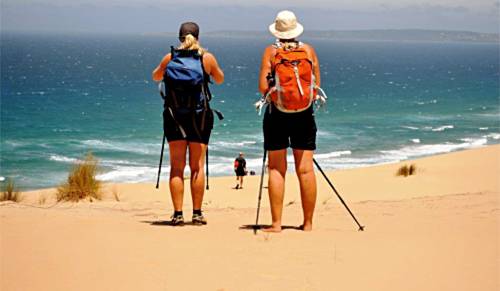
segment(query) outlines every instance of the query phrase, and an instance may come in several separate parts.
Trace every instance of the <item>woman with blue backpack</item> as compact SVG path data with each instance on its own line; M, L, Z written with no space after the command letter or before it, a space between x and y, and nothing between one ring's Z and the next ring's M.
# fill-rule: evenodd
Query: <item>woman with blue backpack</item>
M171 52L167 54L153 72L153 80L163 82L164 88L162 95L165 101L163 114L164 124L164 133L169 145L170 167L169 187L174 208L174 213L171 218L171 225L183 225L184 171L186 164L186 155L189 150L189 165L191 174L190 185L192 197L193 209L192 223L200 225L208 224L201 210L203 200L205 180L204 169L205 156L214 120L214 115L209 105L211 97L208 85L211 77L218 85L224 81L224 75L217 62L216 58L202 47L198 41L199 33L199 26L193 22L186 22L181 25L179 32L179 39L181 43L177 48L171 47Z

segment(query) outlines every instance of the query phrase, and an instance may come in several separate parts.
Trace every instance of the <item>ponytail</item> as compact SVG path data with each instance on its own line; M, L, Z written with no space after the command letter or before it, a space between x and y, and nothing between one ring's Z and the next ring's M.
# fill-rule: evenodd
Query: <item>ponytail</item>
M186 34L188 35L184 36L184 40L183 41L178 48L178 49L189 50L197 50L200 55L207 51L202 47L201 46L196 38L191 34Z

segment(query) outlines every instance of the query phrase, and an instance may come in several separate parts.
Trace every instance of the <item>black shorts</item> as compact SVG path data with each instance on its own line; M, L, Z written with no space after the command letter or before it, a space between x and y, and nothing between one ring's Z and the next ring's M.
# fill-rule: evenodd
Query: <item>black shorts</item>
M234 172L237 174L235 175L239 177L240 176L245 176L246 174L245 170L243 169L236 168L238 169Z
M195 114L191 113L182 114L176 113L174 120L167 107L163 113L163 121L164 133L168 142L180 140L186 140L189 142L195 142L204 144L208 144L212 128L213 128L214 118L212 110L207 110L205 114L205 119L204 130L201 129L202 121L202 112L196 113ZM182 133L177 124L180 124L186 133L186 137L183 137Z
M264 148L267 150L279 150L288 148L289 146L294 149L307 150L316 150L316 135L317 129L314 116L313 106L302 112L296 113L285 113L278 110L275 106L271 104L266 108L263 122L264 142Z

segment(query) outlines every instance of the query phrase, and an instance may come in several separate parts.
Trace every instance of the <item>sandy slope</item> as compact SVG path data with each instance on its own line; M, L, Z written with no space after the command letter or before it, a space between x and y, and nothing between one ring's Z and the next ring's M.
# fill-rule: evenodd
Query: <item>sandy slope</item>
M244 190L233 190L234 177L215 178L210 180L211 188L206 195L205 209L210 225L202 227L188 225L176 228L164 224L172 210L165 183L158 191L150 184L130 184L108 185L106 200L99 202L61 203L53 206L53 189L25 193L22 205L5 202L0 204L0 290L500 290L499 272L500 150L499 145L405 162L417 164L417 175L405 178L394 176L401 163L329 173L339 191L362 224L366 225L366 231L358 233L356 225L322 178L318 175L319 191L314 231L306 234L293 228L301 223L300 201L295 176L288 177L285 201L284 222L289 227L280 234L254 234L246 225L254 223L257 198L258 177L247 177ZM268 201L264 192L260 222L270 223ZM110 194L113 187L119 192L120 202L115 201ZM185 212L189 213L191 203L187 192ZM45 204L39 205L40 197L46 197Z

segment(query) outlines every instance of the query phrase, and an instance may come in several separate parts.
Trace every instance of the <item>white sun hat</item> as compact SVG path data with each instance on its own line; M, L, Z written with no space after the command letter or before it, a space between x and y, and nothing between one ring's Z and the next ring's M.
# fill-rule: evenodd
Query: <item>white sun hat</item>
M270 32L276 37L280 39L292 39L297 37L302 34L304 29L302 25L298 23L295 15L292 11L285 10L278 13L276 17L275 22L269 26Z

